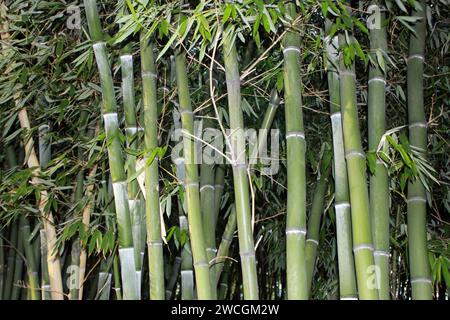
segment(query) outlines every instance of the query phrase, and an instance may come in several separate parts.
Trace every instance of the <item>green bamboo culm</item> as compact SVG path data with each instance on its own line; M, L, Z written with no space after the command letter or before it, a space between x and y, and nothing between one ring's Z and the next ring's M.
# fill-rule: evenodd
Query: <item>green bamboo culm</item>
M377 285L376 280L376 269L374 261L371 223L369 212L369 198L368 189L366 181L366 157L362 147L358 116L356 92L356 76L354 70L354 66L346 66L342 59L339 72L340 82L340 94L345 156L347 165L349 190L350 194L351 212L353 243L353 250L355 258L356 275L359 298L363 300L374 300L378 299ZM342 49L347 45L346 38L343 34L339 34L339 45Z
M195 276L197 297L202 300L212 299L213 296L211 288L208 259L207 258L200 203L198 168L195 159L194 122L194 116L191 105L185 53L182 49L178 49L175 56L176 68L176 77L178 90L179 106L180 110L183 134L183 149L185 161L185 198L187 205L187 209L189 226L190 242L192 251Z
M310 213L308 218L307 233L307 238L305 248L306 263L307 279L308 283L307 283L309 295L311 296L311 287L314 273L315 263L316 265L317 250L319 243L320 227L328 185L328 179L331 169L331 151L327 144L323 144L325 148L323 153L321 162L319 167L318 178L314 192L312 202Z
M308 300L306 264L305 255L306 220L306 192L305 159L306 143L304 131L302 108L301 66L300 35L293 30L288 30L283 40L284 68L285 112L287 151L287 210L286 227L287 299L292 300ZM296 16L295 4L290 3L285 6L291 22Z
M372 1L368 9L369 12L373 11L380 16L370 28L370 54L372 58L369 68L368 93L368 136L369 152L376 152L378 146L382 137L386 130L386 120L385 89L386 85L384 65L384 56L387 52L386 23L384 19L384 14L380 7L380 1ZM389 281L389 237L389 207L390 203L388 174L387 169L383 161L377 160L375 166L375 172L370 177L369 194L370 192L370 213L374 246L374 257L377 268L378 276L378 289L379 299L384 300L389 300L390 296Z
M237 54L235 43L235 31L231 28L225 31L223 35L223 50L225 71L226 79L230 128L231 133L229 138L231 153L236 211L239 243L239 252L241 259L241 264L243 285L244 299L249 300L254 300L258 299L258 282L256 268L256 260L254 244L248 180L247 171L247 166L245 158L245 140L243 114L241 106L240 79Z
M347 171L345 159L340 98L340 86L338 70L339 64L338 47L339 49L338 37L336 34L332 39L328 35L326 38L327 63L327 71L330 108L333 142L333 171L335 195L335 202L334 206L336 218L336 233L338 262L339 282L339 295L341 300L352 300L357 299L355 269L352 248L351 215L351 210L349 196ZM329 33L332 21L326 20L326 32Z
M227 223L225 227L216 257L214 261L212 269L214 273L215 280L214 281L216 287L221 276L224 266L227 261L227 257L229 253L230 245L232 244L234 232L236 231L236 223L237 225L236 217L236 213L235 206L233 206L230 213L228 217Z
M136 172L136 158L135 154L138 149L138 134L139 130L137 125L136 116L136 108L134 92L135 92L134 83L133 54L131 54L130 46L126 46L123 51L120 57L121 72L122 78L122 95L124 112L126 141L127 148L131 151L127 153L127 164L126 171L128 180L128 192L130 216L132 225L133 242L135 253L136 272L138 279L138 286L141 282L142 266L145 248L145 230L141 227L146 224L142 216L141 203L139 195L139 187L137 179L132 179Z
M165 299L163 246L161 235L161 225L159 195L159 181L158 158L156 155L151 163L146 165L145 171L146 205L146 214L148 245L150 277L150 299L155 300L161 300ZM153 47L147 37L145 37L145 33L141 33L141 67L143 86L144 130L144 135L146 154L147 158L155 151L158 146L158 123L157 94L156 86L157 84L157 74L154 60Z
M428 258L426 220L426 190L420 179L416 178L415 180L408 182L407 208L408 243L410 278L412 289L412 298L419 300L431 300L433 297L433 292L430 267ZM407 66L407 95L408 107L409 135L410 145L413 150L426 154L427 146L427 125L424 108L423 87L424 51L425 46L426 30L426 18L425 11L426 5L425 1L418 1L422 9L416 8L413 12L413 17L420 18L414 23L413 27L415 34L411 33L409 47L409 54Z
M124 166L123 155L118 120L116 99L114 93L113 81L110 66L107 55L106 44L103 40L103 33L101 27L96 1L94 0L84 0L84 5L86 13L88 25L100 78L102 91L102 112L104 120L106 136L108 143L108 156L111 175L118 228L119 246L123 294L124 300L135 300L139 298L138 288L137 284L132 232L129 208L126 177Z

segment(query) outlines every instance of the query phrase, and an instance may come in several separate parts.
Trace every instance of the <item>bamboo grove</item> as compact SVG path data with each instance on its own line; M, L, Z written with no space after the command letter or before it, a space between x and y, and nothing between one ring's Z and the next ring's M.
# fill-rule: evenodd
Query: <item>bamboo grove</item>
M173 1L141 0L27 1L1 0L0 164L0 300L187 300L236 299L305 300L309 299L362 300L449 299L450 271L449 72L449 4L447 0L295 1L248 0L240 1Z

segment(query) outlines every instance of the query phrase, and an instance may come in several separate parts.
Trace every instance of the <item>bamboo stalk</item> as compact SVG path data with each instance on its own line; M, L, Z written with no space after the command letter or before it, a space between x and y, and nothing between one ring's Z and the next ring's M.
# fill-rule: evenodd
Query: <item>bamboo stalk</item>
M103 104L102 109L106 135L108 142L108 158L112 181L118 228L119 242L119 250L121 269L123 292L123 298L126 300L134 300L139 298L138 286L136 276L136 268L134 258L134 250L128 199L126 177L124 166L117 111L117 106L114 92L113 81L107 55L106 44L103 40L103 34L102 30L96 2L95 0L84 0L84 4L87 18L90 35L93 42L93 47L96 61L100 77L102 92L102 100Z
M192 137L194 134L194 118L190 100L188 80L186 66L186 59L184 51L180 49L176 53L175 59L176 63L176 74L180 112L181 116L183 132L183 149L185 161L185 184L187 208L189 223L189 229L191 246L193 257L196 285L198 298L202 300L213 298L211 287L209 273L209 266L207 259L204 236L202 216L201 215L199 190L198 169L195 160L195 142Z
M433 297L433 292L430 267L428 258L426 216L427 211L426 206L427 201L426 190L421 180L418 178L408 183L407 206L408 242L410 280L412 289L412 298L416 300L431 300ZM423 86L424 53L426 33L426 16L425 14L426 2L422 0L417 2L422 8L413 10L413 16L420 19L412 25L415 33L410 35L409 54L407 66L407 90L409 133L410 147L425 155L427 148L427 125L424 107Z
M342 121L340 95L340 86L338 70L339 65L338 52L339 45L338 40L338 36L334 36L332 41L329 36L326 40L328 64L327 74L328 78L328 84L333 140L333 157L334 161L333 172L335 188L335 203L336 225L337 248L339 280L339 294L341 299L357 299L354 259L352 249L351 217L348 184L348 179L345 156L342 126ZM326 27L328 33L331 22L327 21Z
M339 72L340 80L340 95L345 156L347 165L348 179L350 195L352 227L353 243L353 250L355 258L356 271L356 275L359 298L363 300L370 300L378 298L373 248L369 210L369 200L368 189L366 181L366 159L365 154L362 148L357 107L355 75L354 66L345 66L342 61ZM339 35L339 45L342 47L347 43L343 34Z
M135 110L136 111L134 91L134 83L133 58L128 45L120 57L122 76L122 94L125 118L125 128L127 148L131 151L127 153L127 166L126 170L128 181L136 174L136 158L135 154L138 148L138 135L139 129L137 125ZM141 225L146 223L143 220L140 199L138 194L139 188L137 179L128 182L128 193L129 203L132 225L133 243L135 252L135 260L138 286L141 282L142 265L145 248L145 232L142 233Z
M24 249L25 261L29 283L28 283L30 294L31 300L40 300L40 297L38 289L39 287L39 281L38 270L35 257L34 249L30 241L30 226L27 218L23 214L20 218L20 228Z
M231 148L231 155L233 174L234 189L237 219L237 225L239 241L239 252L241 259L241 264L243 283L244 299L249 300L254 300L258 299L258 282L256 268L256 261L252 225L252 219L247 172L247 166L245 158L245 140L243 114L241 106L240 79L237 56L236 46L233 38L234 34L232 29L228 29L223 35L223 51L227 90L230 130L231 130L229 139Z
M292 300L308 300L305 248L306 224L306 192L305 159L306 144L303 124L301 87L300 36L290 29L284 37L284 76L285 98L285 114L287 149L287 206L286 229L287 299ZM295 4L285 4L286 10L292 20L296 17Z
M319 171L319 175L314 192L310 214L308 218L307 233L307 238L305 247L305 251L307 274L307 287L309 295L311 295L311 289L317 254L317 248L319 244L320 228L321 220L323 212L326 194L328 186L328 177L330 173L331 165L326 162L330 160L330 150L325 150L322 159Z
M150 299L164 300L165 298L163 247L162 248L161 227L160 209L159 196L159 182L158 157L155 157L151 164L147 165L145 169L146 207L146 215L148 246L150 277ZM153 47L143 32L141 35L141 63L143 87L144 125L145 146L147 158L158 147L157 134L157 121L158 117L157 104L157 93L156 89L157 79L157 73L154 61L153 52Z
M389 300L390 296L389 291L389 207L390 200L389 195L389 185L387 168L381 160L377 160L375 167L375 173L370 176L370 183L369 187L370 197L370 212L374 245L374 255L375 263L378 268L378 292L380 300ZM386 122L385 115L386 111L385 100L385 85L386 87L385 72L379 64L370 64L369 70L368 91L368 135L369 151L376 152L378 146L382 137L386 130ZM384 13L380 12L380 19L381 24L380 28L375 27L370 30L370 44L371 56L374 61L377 61L377 51L379 55L387 52L387 47L386 30L384 18ZM370 6L379 6L379 1L372 1Z
M229 215L225 229L223 233L222 238L215 260L213 264L212 272L214 272L214 285L217 287L219 281L226 262L229 252L230 246L233 240L233 236L236 229L236 211L234 206L233 206Z

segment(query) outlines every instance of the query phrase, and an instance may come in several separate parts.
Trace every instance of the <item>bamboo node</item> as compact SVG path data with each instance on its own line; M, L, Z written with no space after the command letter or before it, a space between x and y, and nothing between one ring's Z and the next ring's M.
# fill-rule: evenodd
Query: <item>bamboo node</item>
M304 132L300 131L291 131L286 134L286 139L293 138L293 137L302 138L300 139L305 140L305 136Z
M211 252L215 254L216 252L217 254L217 249L215 248L206 248L207 253L208 252Z
M414 278L411 278L410 282L412 283L410 284L417 283L427 283L431 284L432 282L432 280L430 278L426 277L418 277Z
M428 126L429 125L425 122L415 122L408 125L409 129L416 128L414 127L427 128Z
M348 150L350 151L346 152L345 158L348 159L352 157L358 157L365 158L365 153L363 151L357 150Z
M407 203L414 202L425 202L426 204L427 200L425 197L423 197L419 196L415 196L407 199Z
M203 261L199 261L195 263L193 263L194 268L195 267L205 267L209 268L209 264L207 262Z
M374 253L375 256L382 256L389 257L389 253L388 251L380 250L375 250Z
M342 296L341 295L340 300L357 300L359 299L355 296Z
M300 54L301 54L301 50L298 47L294 46L288 46L283 49L283 53L285 56L287 52L292 51L296 52Z
M286 231L286 235L293 234L297 234L306 235L306 229L304 228L290 227L292 228L287 228Z
M350 208L351 206L349 202L337 202L339 203L335 203L335 209L346 208Z
M353 252L355 253L359 251L364 250L374 251L374 248L372 244L368 243L363 243L358 245L357 245L353 247Z
M330 117L333 121L334 118L341 118L342 114L341 116L341 111L337 111L337 112L332 113Z
M209 188L214 191L215 189L214 185L206 184L202 186L201 185L200 191L201 193L204 189Z
M142 71L141 73L141 77L144 78L150 77L151 78L157 79L157 74L155 72L149 71Z
M192 187L199 188L199 183L197 182L191 182L183 184L185 185L185 189L186 188Z
M315 239L311 238L309 238L305 241L307 242L311 242L317 246L319 245L319 241Z
M376 81L378 82L382 82L385 86L386 84L386 80L382 77L376 76L368 80L368 84L369 84Z
M251 251L243 251L243 252L241 251L239 252L241 259L245 258L250 259L255 257L255 253L254 250L249 250Z
M354 72L352 71L344 70L340 70L339 72L339 76L350 76L356 78L356 76Z
M407 59L407 63L408 62L412 59L418 59L422 61L424 61L424 56L421 54L412 54L414 55L410 55Z

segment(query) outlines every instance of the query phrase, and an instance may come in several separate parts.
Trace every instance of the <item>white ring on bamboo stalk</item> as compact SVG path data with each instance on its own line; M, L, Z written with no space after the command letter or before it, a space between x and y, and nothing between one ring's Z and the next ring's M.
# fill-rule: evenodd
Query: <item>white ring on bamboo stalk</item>
M255 256L255 252L253 251L247 251L243 252L239 252L239 254L242 260L243 257L244 258L254 258Z
M389 254L389 252L382 250L375 250L374 253L375 256L383 256L387 257L391 256Z
M290 227L292 228L287 228L286 231L286 235L293 234L297 234L306 235L306 229L304 228Z
M351 206L349 202L340 202L335 204L335 209L346 208L350 208Z
M193 111L189 110L183 110L179 112L180 114L181 115L186 114L193 115Z
M425 202L426 204L427 200L427 199L423 197L419 196L413 196L415 197L408 198L407 200L408 204L410 202Z
M411 123L409 126L409 130L410 129L417 127L426 128L428 127L428 124L425 122L413 122L415 123Z
M224 287L228 288L228 284L224 283L221 282L219 285Z
M341 76L350 76L356 78L356 77L355 73L351 71L341 70L339 72L340 77Z
M368 84L372 83L370 82L374 82L376 81L381 82L385 85L386 85L386 81L385 79L381 77L376 76L368 80Z
M424 56L420 54L412 54L414 55L410 55L407 59L408 63L410 61L408 60L414 59L418 59L422 61L424 61Z
M215 248L206 248L206 251L209 252L217 253L218 250Z
M214 191L215 189L214 185L206 184L204 185L200 188L200 192L202 192L204 189L209 188Z
M283 49L283 52L284 56L287 52L292 51L296 52L300 54L301 54L301 50L298 47L294 46L287 46L287 47Z
M305 140L305 136L304 132L298 131L291 131L293 132L288 132L286 135L286 139L288 139L294 137L300 138L304 140Z
M142 78L149 77L156 79L157 78L157 74L155 72L149 71L143 71L141 74Z
M130 133L131 134L136 134L139 130L139 128L137 127L127 127L126 126L125 131Z
M362 250L367 250L374 251L374 248L372 244L366 244L362 243L364 244L360 244L353 247L353 252L355 253Z
M415 278L411 278L411 284L416 283L427 283L431 284L432 282L433 281L429 278L425 277L419 277Z
M51 285L47 284L45 285L42 286L42 287L44 291L50 291L51 289Z
M319 241L315 239L311 238L310 238L305 241L307 242L311 242L315 244L317 247L319 245Z
M359 150L351 150L346 153L345 158L347 159L351 157L357 156L358 157L365 158L365 156L364 152L363 152Z
M148 246L160 246L164 245L162 243L162 241L158 240L148 240L147 243Z
M197 182L192 182L188 183L185 183L185 188L193 187L197 188L199 187L199 183Z
M48 130L49 126L48 124L44 124L40 126L39 125L39 130L44 130L42 129L47 128Z
M209 269L209 264L203 261L201 261L194 263L193 266L196 267L208 267Z
M246 169L247 167L246 163L238 162L235 161L231 163L232 167L238 169Z
M347 297L341 297L340 300L358 300L358 298L354 296L351 296Z

